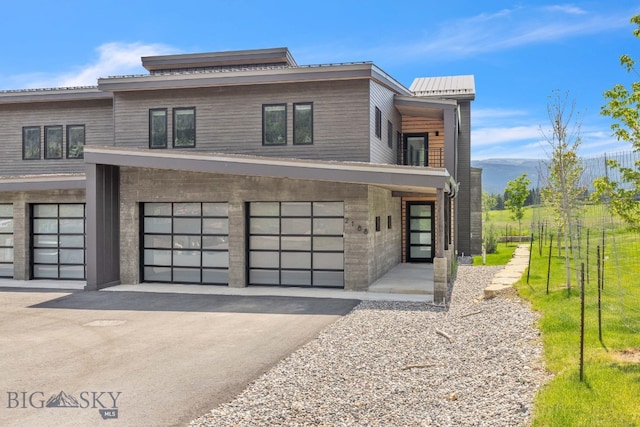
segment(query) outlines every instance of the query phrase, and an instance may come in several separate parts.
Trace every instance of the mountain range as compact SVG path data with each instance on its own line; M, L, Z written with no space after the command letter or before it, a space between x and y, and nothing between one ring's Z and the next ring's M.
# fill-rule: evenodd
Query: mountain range
M503 194L508 182L516 178L522 174L526 173L533 187L537 186L538 178L538 174L541 164L541 159L488 159L484 160L471 160L471 166L474 167L482 168L482 190L492 194Z

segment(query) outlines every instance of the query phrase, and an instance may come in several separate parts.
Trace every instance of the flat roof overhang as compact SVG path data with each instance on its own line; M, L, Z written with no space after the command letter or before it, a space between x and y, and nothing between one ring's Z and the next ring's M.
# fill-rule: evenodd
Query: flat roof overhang
M113 94L99 90L97 87L88 87L86 88L63 88L41 89L32 89L4 91L0 91L0 104L21 103L48 102L58 102L71 101L75 102L93 100L113 100Z
M405 116L421 117L443 119L445 109L446 110L457 110L457 103L455 100L418 98L410 96L404 96L396 95L394 99L394 104L400 113Z
M102 78L98 80L99 90L111 92L168 89L196 88L267 84L366 79L372 79L387 87L395 92L410 96L411 92L405 87L373 64L369 63L357 63L353 64L337 64L296 67L279 67L251 70L225 71L208 71L198 72L116 77Z
M86 163L100 165L175 170L236 175L269 177L368 185L372 185L398 192L408 192L424 194L434 194L437 189L442 189L446 192L455 192L455 183L446 169L349 162L336 162L222 154L216 153L187 153L183 151L153 151L141 149L127 149L108 147L85 147L84 157Z
M31 191L70 190L85 190L86 186L86 179L84 175L50 175L28 176L20 176L0 179L0 192L25 191Z

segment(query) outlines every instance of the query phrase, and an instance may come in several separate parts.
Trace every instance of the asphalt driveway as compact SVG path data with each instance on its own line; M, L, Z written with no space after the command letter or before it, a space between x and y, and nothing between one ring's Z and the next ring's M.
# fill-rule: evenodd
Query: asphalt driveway
M160 426L185 425L220 403L231 399L250 382L299 347L315 337L325 327L350 311L360 301L319 298L259 297L123 292L54 292L0 288L0 426Z

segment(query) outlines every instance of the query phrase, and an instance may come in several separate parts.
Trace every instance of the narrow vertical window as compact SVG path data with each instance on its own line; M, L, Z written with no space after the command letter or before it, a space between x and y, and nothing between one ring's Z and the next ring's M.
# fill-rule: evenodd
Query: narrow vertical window
M375 133L377 138L381 139L382 133L382 115L381 110L377 107L375 107Z
M149 148L167 148L167 109L149 109Z
M294 127L293 144L313 144L313 103L293 103L294 114L293 121Z
M387 227L388 229L392 229L392 217L393 216L389 215L387 217Z
M27 127L22 127L22 155L24 160L35 160L40 159L40 142L41 138L40 133L40 127L34 126Z
M79 159L83 158L83 154L85 142L85 125L67 125L67 158L72 159L74 158Z
M388 147L391 148L393 148L393 125L391 121L388 121L387 136Z
M61 159L63 150L63 126L45 126L45 151L44 155L45 159Z
M375 219L375 229L377 232L381 231L381 218L380 216L376 216Z
M173 108L173 148L184 147L195 147L196 143L195 107L191 107L187 108Z
M285 145L287 140L286 137L286 104L273 104L271 105L263 105L263 145Z

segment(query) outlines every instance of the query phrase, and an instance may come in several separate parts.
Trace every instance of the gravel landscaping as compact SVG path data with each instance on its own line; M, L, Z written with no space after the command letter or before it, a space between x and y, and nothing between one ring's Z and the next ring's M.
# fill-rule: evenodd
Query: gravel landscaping
M541 363L542 349L535 323L537 316L516 296L503 296L489 300L482 299L482 291L500 267L476 267L460 265L448 309L423 303L363 301L349 314L328 327L314 340L302 347L254 382L232 401L193 421L191 426L524 426L529 425L535 392L549 379Z

